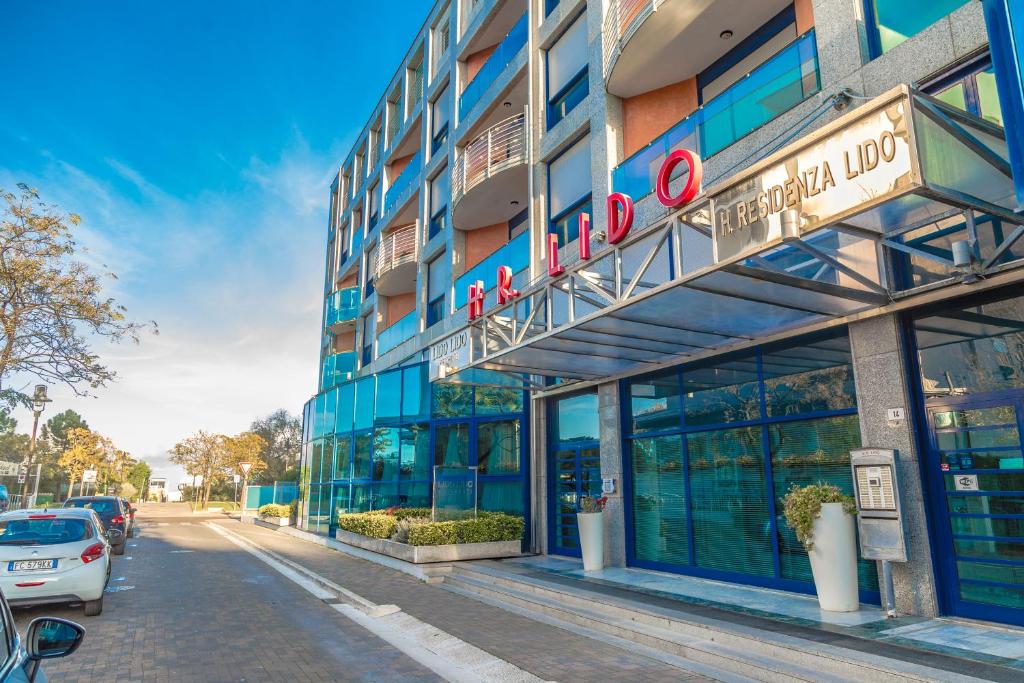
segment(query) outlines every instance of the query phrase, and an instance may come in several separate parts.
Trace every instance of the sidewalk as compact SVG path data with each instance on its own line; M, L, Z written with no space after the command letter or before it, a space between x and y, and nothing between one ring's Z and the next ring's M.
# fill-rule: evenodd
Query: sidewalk
M592 680L633 682L734 680L734 676L704 676L550 625L541 623L448 591L440 586L427 584L403 573L265 528L226 520L214 520L232 531L378 604L395 604L407 613L548 681Z

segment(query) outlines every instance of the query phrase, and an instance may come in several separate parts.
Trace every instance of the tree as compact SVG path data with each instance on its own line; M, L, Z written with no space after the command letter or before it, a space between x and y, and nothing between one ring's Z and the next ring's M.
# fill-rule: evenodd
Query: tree
M177 443L171 451L170 461L183 467L187 473L195 477L201 477L203 484L200 506L204 508L209 498L210 489L215 479L222 478L225 458L224 436L201 431Z
M260 456L268 447L267 442L260 436L251 432L244 432L234 437L224 437L225 457L223 467L226 475L237 473L245 475L241 470L240 463L247 462L253 464L247 476L252 477L266 470L268 465Z
M68 474L70 482L69 495L73 492L75 483L82 480L83 473L90 469L98 469L107 461L108 457L115 450L110 440L96 433L84 428L74 428L68 431L69 448L61 454L58 465ZM84 481L81 486L84 490Z
M152 472L150 466L142 460L134 464L129 470L126 478L127 482L132 484L140 496L145 496L148 491L149 482Z
M88 425L80 415L72 410L68 409L51 417L43 426L39 441L45 442L53 451L59 454L67 450L70 446L68 433L71 429L78 428L89 429Z
M19 183L18 195L0 190L0 313L0 403L28 405L30 397L18 388L8 386L11 377L31 375L44 382L66 385L80 396L115 379L115 373L103 364L92 350L87 336L100 337L115 343L129 340L137 343L142 329L156 324L142 325L126 320L125 308L103 294L103 279L113 273L98 273L75 258L78 248L72 233L81 220L76 214L65 214L40 201L37 191Z
M13 432L17 425L17 420L11 416L9 410L0 408L0 433L8 433Z
M260 457L268 464L264 474L266 480L286 480L293 477L298 464L301 451L302 430L301 419L284 409L279 409L264 417L254 420L248 431L263 438L267 445Z

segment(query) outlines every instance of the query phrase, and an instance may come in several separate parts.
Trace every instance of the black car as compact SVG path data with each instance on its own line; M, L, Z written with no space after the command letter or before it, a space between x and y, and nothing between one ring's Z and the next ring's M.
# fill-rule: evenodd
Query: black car
M70 498L64 502L63 507L88 508L96 512L104 525L113 555L124 555L128 532L128 524L129 512L122 503L122 499L114 496L80 496Z

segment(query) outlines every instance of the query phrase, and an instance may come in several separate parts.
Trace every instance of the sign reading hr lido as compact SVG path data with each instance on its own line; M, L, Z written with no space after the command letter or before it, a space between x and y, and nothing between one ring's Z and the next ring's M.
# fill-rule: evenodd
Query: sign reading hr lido
M700 191L703 173L700 157L690 150L678 149L668 155L660 168L655 185L657 197L662 204L671 208L678 208L690 202ZM608 217L607 242L616 245L627 237L633 224L634 210L632 197L616 191L607 196L607 213ZM497 269L497 305L504 304L519 296L520 292L512 287L513 274L510 266L502 265ZM483 315L486 293L483 281L478 280L468 286L468 315L470 322ZM582 212L578 218L579 242L579 260L590 260L590 215ZM557 234L548 234L548 274L553 277L564 273L564 268L559 264ZM670 184L674 171L682 163L688 170L687 180L682 190L675 196L671 195Z

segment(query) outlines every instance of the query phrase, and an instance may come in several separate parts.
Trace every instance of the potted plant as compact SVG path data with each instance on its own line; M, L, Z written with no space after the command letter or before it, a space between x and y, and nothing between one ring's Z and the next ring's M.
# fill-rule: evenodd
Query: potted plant
M577 515L580 544L584 567L584 571L596 571L602 569L604 565L604 556L603 511L608 497L600 497L582 496L579 502L579 510Z
M859 608L857 562L854 522L856 508L854 500L834 485L821 482L801 487L794 484L784 498L784 512L787 523L807 550L820 607L824 610L843 612L855 611Z

